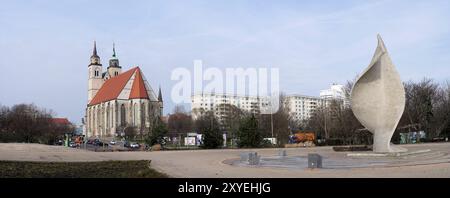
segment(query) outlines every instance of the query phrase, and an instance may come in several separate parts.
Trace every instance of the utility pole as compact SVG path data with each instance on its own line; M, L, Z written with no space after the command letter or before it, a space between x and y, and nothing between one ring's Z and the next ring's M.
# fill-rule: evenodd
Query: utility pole
M271 131L272 139L274 137L273 124L273 116L272 107L271 109L271 115L270 113L271 117Z
M272 101L273 103L273 97L271 92L271 98L270 107L271 123L271 132L272 138L274 138L273 123L273 112L274 114L273 110L273 106Z

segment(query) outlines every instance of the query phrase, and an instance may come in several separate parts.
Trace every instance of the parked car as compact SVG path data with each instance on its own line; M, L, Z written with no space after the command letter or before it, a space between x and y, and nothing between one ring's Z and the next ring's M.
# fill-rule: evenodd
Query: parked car
M131 147L130 144L130 142L126 141L124 143L124 147L128 147L127 148Z
M77 144L74 142L70 142L69 145L69 147L73 148L77 147Z
M95 139L93 145L98 146L108 146L108 144L103 142L98 139Z
M89 141L88 139L86 143L89 144L94 144L95 140L93 139L89 139Z
M134 142L130 144L130 148L139 148L140 146L138 143Z
M115 145L117 143L115 142L117 141L114 140L110 141L111 146L112 145Z
M54 143L57 145L61 145L59 146L63 145L63 140L59 140Z

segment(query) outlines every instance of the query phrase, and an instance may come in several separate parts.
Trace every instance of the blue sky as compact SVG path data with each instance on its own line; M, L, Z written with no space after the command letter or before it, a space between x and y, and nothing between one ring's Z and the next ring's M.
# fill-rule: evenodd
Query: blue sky
M139 65L152 86L156 88L161 85L165 102L165 113L171 112L174 105L169 97L172 86L178 82L170 80L171 71L179 66L192 69L195 58L203 60L204 67L280 67L280 88L288 94L318 95L321 89L327 89L332 82L343 83L352 79L368 65L376 47L376 34L380 32L403 80L419 80L427 76L441 82L450 79L450 2L445 0L416 1L412 0L298 1L243 0L185 1L157 1L67 0L63 1L49 0L12 1L2 0L0 6L0 105L10 105L21 103L33 103L52 110L60 117L67 117L78 124L84 113L87 97L87 67L92 50L93 40L97 41L98 51L105 66L112 53L112 42L116 43L118 56L124 69Z

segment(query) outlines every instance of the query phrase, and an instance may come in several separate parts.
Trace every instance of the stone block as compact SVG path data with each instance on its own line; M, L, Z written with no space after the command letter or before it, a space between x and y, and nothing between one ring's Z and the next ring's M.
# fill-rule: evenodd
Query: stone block
M322 168L322 156L318 155L320 154L312 153L314 154L308 154L308 168Z

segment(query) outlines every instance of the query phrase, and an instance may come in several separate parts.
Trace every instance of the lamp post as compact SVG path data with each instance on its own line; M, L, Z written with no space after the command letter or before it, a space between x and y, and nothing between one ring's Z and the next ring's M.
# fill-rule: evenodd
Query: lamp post
M274 135L274 131L273 127L274 129L273 124L273 103L272 105L273 100L270 104L270 108L271 122L271 132L272 138L271 142L273 141ZM272 99L272 96L271 97Z

